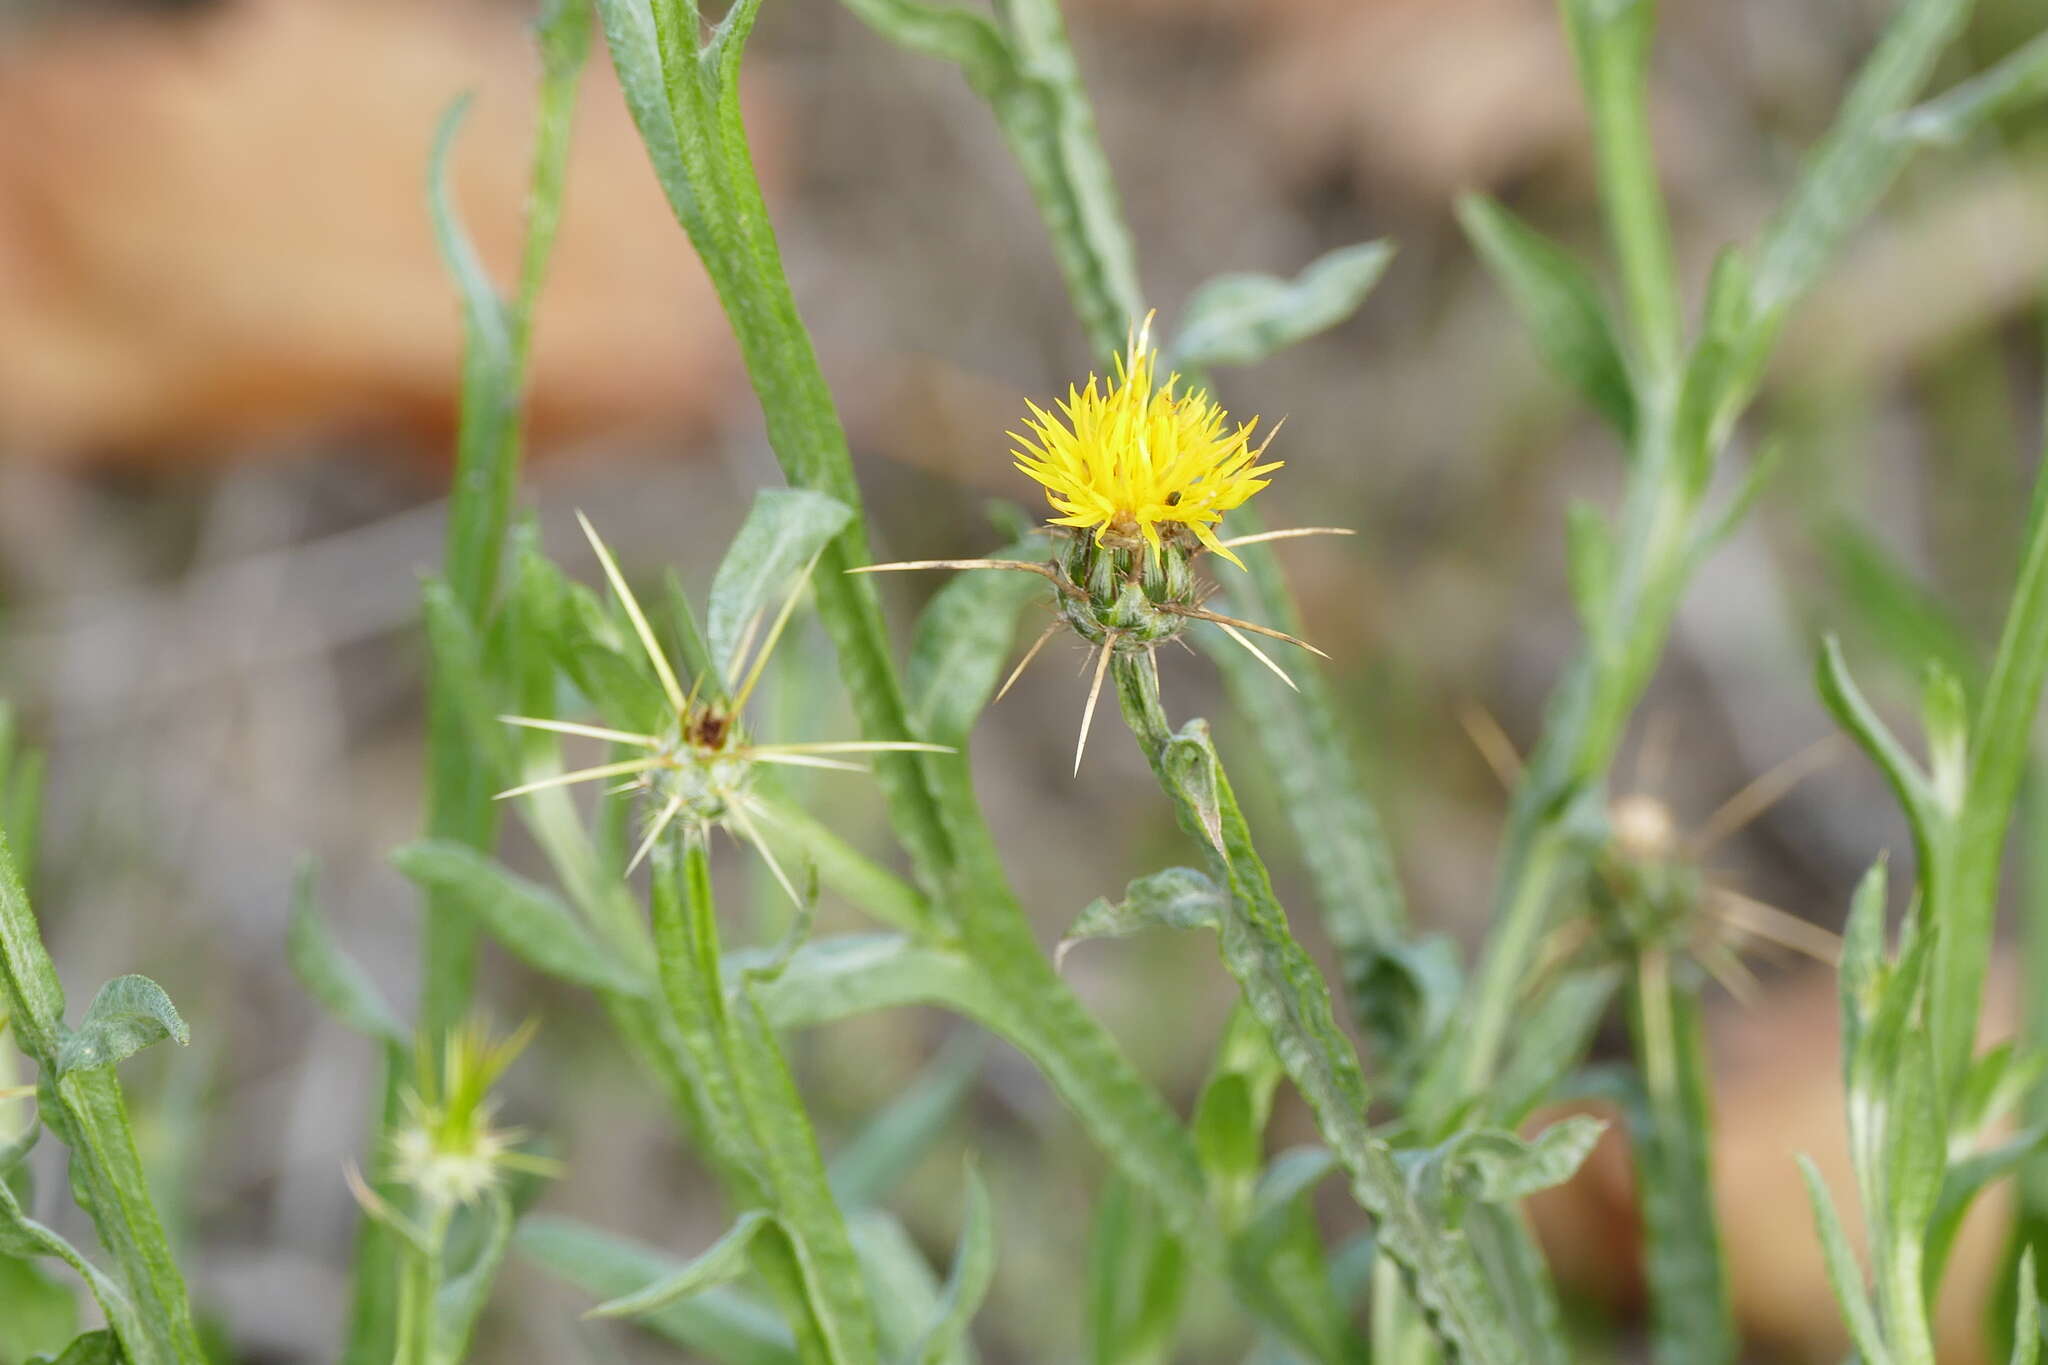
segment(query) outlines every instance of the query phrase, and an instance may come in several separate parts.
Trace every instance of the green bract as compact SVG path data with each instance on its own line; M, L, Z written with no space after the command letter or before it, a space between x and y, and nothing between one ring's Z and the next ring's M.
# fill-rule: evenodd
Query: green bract
M1094 645L1109 644L1117 654L1148 650L1180 636L1190 624L1188 610L1199 606L1200 595L1193 564L1203 549L1191 534L1169 530L1162 534L1162 546L1155 550L1141 540L1134 544L1103 542L1085 531L1058 536L1054 561L1057 607L1062 619L1083 639Z

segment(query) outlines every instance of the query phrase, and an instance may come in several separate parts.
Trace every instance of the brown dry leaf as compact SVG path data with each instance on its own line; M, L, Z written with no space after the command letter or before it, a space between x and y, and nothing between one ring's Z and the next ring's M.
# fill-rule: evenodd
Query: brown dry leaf
M453 290L434 249L422 194L429 143L439 117L463 90L477 97L455 153L460 208L497 279L514 278L522 226L537 61L516 9L338 0L246 0L182 18L67 22L0 55L0 441L8 450L59 459L112 455L168 461L371 425L444 446L455 404L460 334ZM540 442L621 428L670 428L704 418L734 383L734 356L711 290L657 189L599 48L586 74L558 252L538 316L532 402Z

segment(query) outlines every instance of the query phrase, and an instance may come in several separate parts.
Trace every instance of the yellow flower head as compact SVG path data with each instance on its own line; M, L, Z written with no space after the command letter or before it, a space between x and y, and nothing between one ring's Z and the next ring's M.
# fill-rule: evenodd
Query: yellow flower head
M1223 516L1267 485L1262 476L1281 467L1281 462L1258 464L1267 444L1249 445L1257 418L1232 427L1224 410L1201 389L1176 393L1178 373L1156 384L1157 353L1149 343L1149 317L1117 359L1115 379L1105 386L1092 374L1083 388L1071 388L1057 416L1030 402L1029 437L1011 431L1018 469L1045 487L1054 525L1093 530L1097 543L1143 540L1156 550L1162 543L1161 528L1185 527L1203 545L1242 567L1241 562L1212 532Z

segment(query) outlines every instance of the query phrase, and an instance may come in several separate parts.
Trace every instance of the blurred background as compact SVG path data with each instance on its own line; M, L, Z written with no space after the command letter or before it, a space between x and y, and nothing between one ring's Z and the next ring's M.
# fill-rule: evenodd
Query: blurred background
M384 857L420 829L422 731L417 576L437 561L458 371L457 309L433 252L421 193L432 126L458 93L477 93L455 157L462 212L503 279L517 249L535 70L521 0L0 0L0 681L52 771L38 907L73 994L128 969L163 981L194 1026L191 1050L153 1049L128 1071L198 1294L249 1363L330 1360L339 1338L355 1209L340 1176L371 1130L378 1083L373 1049L319 1014L285 969L282 946L292 870L313 855L330 918L396 1000L414 981L415 898ZM1616 491L1621 452L1549 375L1454 225L1454 196L1481 188L1592 255L1599 226L1571 65L1549 0L1069 0L1074 36L1162 316L1218 270L1293 272L1326 248L1390 235L1401 254L1358 318L1268 364L1221 377L1232 409L1287 420L1267 521L1352 525L1360 535L1284 549L1309 622L1363 736L1418 920L1472 941L1483 929L1505 794L1460 719L1482 713L1524 751L1576 631L1563 578L1564 509ZM1983 659L2003 606L2041 430L2041 286L2048 267L2048 122L1923 156L1797 317L1740 453L1779 439L1784 460L1750 523L1703 570L1646 709L1641 780L1687 824L1830 729L1809 680L1813 639L1835 629L1881 692L1910 697L1919 656ZM988 500L1033 501L1003 438L1026 397L1063 389L1089 362L1024 186L986 113L951 67L895 50L829 0L770 3L750 55L750 121L798 295L851 432L883 558L979 553L996 544ZM570 514L584 508L637 573L672 563L701 586L755 488L779 480L722 319L655 187L600 55L587 74L561 247L538 318L529 490L552 553L592 577ZM1666 0L1654 110L1681 253L1698 282L1718 245L1757 229L1892 8L1891 0ZM1714 990L1721 1202L1740 1312L1758 1360L1838 1360L1842 1346L1790 1153L1842 1162L1831 974L1764 961L1742 1002ZM992 1048L960 1119L896 1202L937 1260L952 1239L961 1148L981 1150L1001 1228L1000 1274L979 1332L993 1361L1081 1359L1078 1289L1102 1161L1022 1059ZM1140 758L1117 726L1100 731L1078 780L1065 771L1086 683L1057 649L981 725L977 781L1047 945L1085 902L1184 855ZM485 975L495 1014L544 1020L507 1108L568 1161L543 1204L679 1252L707 1244L726 1216L585 1001L494 955ZM1726 883L1830 928L1874 855L1911 856L1881 781L1848 760L1805 782L1716 855ZM1231 996L1205 936L1153 936L1074 951L1063 970L1177 1105L1189 1103ZM856 1021L792 1041L829 1150L918 1074L961 1025L914 1010ZM1626 1153L1611 1145L1538 1216L1571 1291L1627 1337L1639 1294ZM475 1358L500 1363L675 1359L627 1330L576 1321L587 1301L514 1264ZM1296 904L1299 870L1207 662L1170 663L1169 706L1217 716ZM1993 1215L1957 1260L1942 1359L1969 1363L1999 1234ZM1987 0L1939 83L1967 76L2042 28L2041 0ZM860 779L824 777L806 799L882 846ZM1198 1303L1183 1360L1243 1358L1227 1314ZM787 683L778 704L807 732L838 734L828 695ZM809 637L789 647L784 677L829 672L830 651ZM900 632L934 581L886 585ZM1276 1142L1309 1140L1305 1116L1283 1109Z

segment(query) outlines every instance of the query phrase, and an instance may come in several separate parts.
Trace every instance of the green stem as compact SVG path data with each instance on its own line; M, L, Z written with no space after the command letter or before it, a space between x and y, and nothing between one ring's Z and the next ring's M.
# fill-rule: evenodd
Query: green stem
M431 1200L423 1229L425 1246L409 1246L406 1250L397 1311L396 1345L392 1365L439 1365L436 1348L437 1318L436 1307L443 1279L447 1240L453 1213L452 1207L444 1200Z
M1619 520L1624 534L1609 589L1592 608L1587 638L1552 702L1542 735L1513 801L1495 900L1495 924L1467 999L1469 1024L1451 1033L1418 1084L1411 1120L1421 1133L1437 1137L1466 1102L1484 1095L1496 1071L1511 1022L1525 1006L1527 971L1550 924L1556 893L1586 872L1588 851L1570 835L1573 817L1601 784L1666 642L1695 554L1698 497L1663 437L1669 416L1655 406L1646 409L1629 496Z
M697 1087L705 1149L736 1210L762 1208L774 1213L789 1235L754 1239L751 1255L796 1338L801 1361L864 1365L873 1352L869 1307L859 1296L833 1292L833 1286L857 1277L842 1218L825 1189L822 1162L792 1086L777 1092L761 1072L767 1068L786 1078L786 1066L771 1040L737 1016L723 977L707 843L700 833L679 834L680 855L672 845L655 854L653 914L657 959L664 1000ZM740 1001L738 1009L753 1010L752 1001Z
M41 1119L71 1150L71 1179L129 1298L137 1331L118 1329L125 1358L134 1365L203 1365L205 1360L191 1312L187 1290L149 1191L117 1076L110 1065L60 1072L59 1053L66 1035L63 991L13 862L5 833L0 831L0 1001L23 1048L40 1070Z
M1645 1099L1645 1121L1638 1139L1638 1184L1642 1194L1655 1356L1660 1365L1722 1365L1736 1358L1737 1347L1714 1208L1709 1141L1711 1122L1700 1014L1696 997L1673 982L1669 956L1662 950L1648 950L1640 957L1631 992L1629 1022Z
M1655 25L1655 0L1602 6L1581 0L1561 0L1565 22L1573 40L1581 81L1592 117L1599 187L1622 276L1638 348L1652 389L1668 388L1678 372L1683 338L1683 318L1666 209L1659 183L1648 114L1648 56Z
M843 428L792 297L765 203L749 159L733 77L751 8L736 5L701 56L694 16L671 6L657 9L650 35L627 5L608 0L602 7L615 61L671 201L720 295L765 416L770 443L792 485L823 491L859 512L861 500ZM1198 1164L1186 1132L1051 968L1007 884L990 835L975 809L964 761L958 757L883 753L874 762L894 828L927 895L956 919L962 939L1010 1008L1048 1022L1047 1039L1060 1055L1054 1083L1136 1183L1155 1196L1183 1232L1201 1227L1205 1203ZM868 577L845 572L869 561L864 520L858 515L827 549L811 581L863 733L874 740L914 738L879 605ZM661 75L658 109L643 97L652 71ZM657 63L645 49L651 38L660 51Z
M1355 1198L1377 1221L1380 1244L1413 1278L1417 1299L1468 1365L1545 1360L1547 1343L1518 1341L1489 1280L1462 1234L1439 1225L1418 1202L1388 1145L1373 1133L1366 1119L1367 1091L1357 1058L1336 1020L1330 994L1312 960L1294 939L1202 721L1191 722L1178 736L1171 730L1159 699L1155 656L1150 652L1117 656L1112 665L1123 713L1187 834L1201 845L1212 875L1228 894L1219 930L1222 956L1347 1175Z
M1973 1049L1995 922L2003 852L2031 746L2031 735L2048 667L2048 472L2036 477L2019 572L1990 677L1971 735L1968 782L1952 838L1940 841L1948 851L1930 871L1930 906L1942 929L1936 941L1929 1016L1939 1077L1951 1097L1963 1083Z

